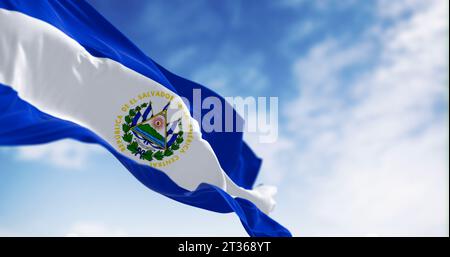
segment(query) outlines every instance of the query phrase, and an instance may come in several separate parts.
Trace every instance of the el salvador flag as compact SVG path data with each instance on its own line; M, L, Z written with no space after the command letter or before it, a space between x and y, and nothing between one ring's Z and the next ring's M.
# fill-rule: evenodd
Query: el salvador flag
M182 101L181 97L193 101L192 89L201 89L203 98L215 95L225 104L225 100L208 88L177 76L157 64L140 50L89 5L83 1L0 0L0 145L8 146L45 143L65 138L69 138L88 143L100 144L113 154L138 180L149 188L172 199L193 206L221 213L236 212L249 236L291 236L290 232L267 215L274 207L273 188L266 186L252 188L262 162L243 140L241 132L223 133L213 132L205 133L198 125L202 117L193 117L193 108ZM233 111L236 118L240 118L238 114Z

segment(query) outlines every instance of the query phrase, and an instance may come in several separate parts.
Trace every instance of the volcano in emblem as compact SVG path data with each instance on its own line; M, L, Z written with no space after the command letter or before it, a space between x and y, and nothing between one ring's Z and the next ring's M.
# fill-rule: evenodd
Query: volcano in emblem
M166 148L166 127L167 123L166 119L166 110L160 113L143 122L142 122L131 128L133 132L134 132L145 138L147 140L163 148Z

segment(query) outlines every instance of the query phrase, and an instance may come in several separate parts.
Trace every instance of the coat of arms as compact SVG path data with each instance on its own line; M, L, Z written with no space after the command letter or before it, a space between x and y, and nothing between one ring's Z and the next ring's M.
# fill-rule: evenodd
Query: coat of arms
M150 102L142 104L130 109L128 113L124 118L124 122L122 126L123 135L122 138L127 144L126 148L134 155L150 162L155 159L159 161L164 159L166 157L172 156L174 152L180 148L180 144L184 141L183 135L181 118L171 122L168 121L167 113L170 102L167 103L159 112L154 113L151 100Z

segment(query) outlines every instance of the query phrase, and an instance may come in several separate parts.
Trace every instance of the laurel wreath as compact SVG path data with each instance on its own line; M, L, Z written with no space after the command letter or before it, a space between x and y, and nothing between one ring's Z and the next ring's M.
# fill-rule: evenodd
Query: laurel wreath
M178 125L180 129L179 133L176 136L175 142L169 147L163 151L159 150L155 152L151 150L147 150L143 149L139 146L137 141L134 139L134 135L131 131L132 123L133 119L139 111L148 106L148 103L144 103L139 105L134 108L130 109L128 114L124 118L124 122L122 125L122 131L125 133L122 137L123 140L128 143L127 148L130 152L136 156L139 155L140 159L146 160L150 162L154 159L159 161L164 159L165 157L169 157L173 155L175 151L180 148L180 144L184 141L183 136L182 126L181 121Z

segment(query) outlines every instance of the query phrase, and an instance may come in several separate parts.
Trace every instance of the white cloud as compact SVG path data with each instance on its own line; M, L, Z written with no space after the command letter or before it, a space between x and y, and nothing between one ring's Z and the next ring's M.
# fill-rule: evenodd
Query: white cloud
M384 18L391 18L395 19L400 18L404 15L408 13L413 12L420 8L427 8L427 2L419 0L399 0L395 1L385 0L379 0L377 3L377 7L379 11L378 15Z
M289 58L292 56L295 51L295 47L302 41L307 39L319 30L324 25L322 20L302 20L298 22L287 28L288 32L286 36L283 37L280 43L280 48L283 53Z
M171 54L169 58L168 57L167 65L169 69L171 69L175 70L189 62L192 57L197 53L197 48L192 46L188 46L184 48Z
M249 54L243 54L238 49L231 45L225 45L219 52L217 57L207 67L203 67L193 74L193 80L214 90L223 95L239 96L243 89L250 90L255 94L259 93L267 87L269 83L267 78L262 69L265 60L263 55L259 53Z
M261 143L259 138L261 133L245 133L244 136L245 141L250 145L257 155L259 157L263 159L262 166L260 171L260 175L258 178L258 182L269 185L277 186L281 185L288 171L281 166L280 163L287 163L291 162L290 156L285 153L295 148L295 144L283 137L279 138L276 142L270 143Z
M320 10L322 11L330 8L337 9L346 8L353 5L353 4L358 1L354 0L343 0L339 1L327 0L318 0L314 1L300 0L284 0L280 1L276 1L276 5L282 8L301 8L308 4L312 6L315 9Z
M448 1L431 1L425 6L420 2L408 2L406 9L396 6L397 11L389 15L385 14L387 2L380 3L380 27L377 23L362 39L351 45L344 45L337 39L330 39L319 44L306 55L295 62L293 71L300 86L299 96L284 110L289 122L289 128L297 138L296 148L284 151L290 155L291 163L278 161L279 168L284 170L289 182L290 206L278 206L283 210L277 215L285 215L282 219L289 220L294 233L304 235L448 235L448 121L446 117L448 110ZM346 72L349 68L363 70L358 77L348 79ZM384 19L396 20L390 27L382 24ZM413 13L405 17L403 9Z
M17 159L25 161L33 161L40 162L68 169L81 169L86 162L91 154L95 154L105 152L102 148L96 145L87 144L72 140L62 140L46 144L26 146L14 148L17 152Z
M103 224L92 222L78 222L71 227L69 232L65 235L68 237L111 237L126 236L126 232L125 234L121 229L112 229L108 227Z

